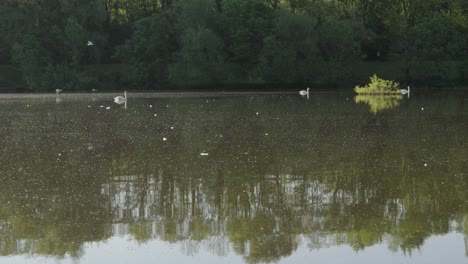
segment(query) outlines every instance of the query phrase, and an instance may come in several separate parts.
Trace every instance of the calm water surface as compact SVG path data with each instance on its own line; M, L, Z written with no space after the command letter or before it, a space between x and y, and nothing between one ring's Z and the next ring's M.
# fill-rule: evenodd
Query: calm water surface
M321 263L468 263L468 94L459 92L396 98L374 97L355 97L351 94L335 92L315 92L307 99L294 94L272 95L249 95L175 96L156 94L129 94L127 107L112 103L113 94L0 95L0 263Z

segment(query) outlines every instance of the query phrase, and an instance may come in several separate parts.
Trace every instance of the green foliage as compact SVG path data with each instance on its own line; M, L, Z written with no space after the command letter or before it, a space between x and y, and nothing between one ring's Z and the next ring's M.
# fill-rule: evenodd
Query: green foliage
M133 69L130 73L130 79L134 86L140 89L145 88L154 87L168 82L168 65L177 47L177 30L174 17L171 12L167 11L155 15L151 17L140 20L135 24L135 31L130 39L126 41L123 45L118 47L116 53L116 57L126 63L131 65Z
M273 16L273 9L267 5L263 0L230 0L228 1L223 1L223 11L221 15L221 19L223 27L223 37L226 51L229 55L228 62L237 66L233 68L234 74L240 78L247 80L256 79L252 74L252 70L259 60L257 58L263 46L264 38L270 34Z
M208 29L201 27L197 29L190 29L186 30L182 38L181 49L176 55L176 63L171 64L169 71L169 77L172 83L179 84L179 85L186 84L204 85L221 83L226 80L228 71L227 72L225 61L225 56L223 52L223 45L221 39Z
M294 0L203 0L183 1L161 0L56 0L12 1L0 1L0 64L14 64L22 74L22 85L34 89L50 89L48 67L62 69L63 76L74 76L83 82L72 85L78 89L91 79L99 82L104 79L129 80L123 84L139 89L168 88L175 85L262 84L302 84L306 83L330 87L361 81L356 68L368 61L380 61L400 65L397 73L380 73L401 81L422 83L430 85L463 85L467 83L462 62L468 59L468 18L466 1L412 0L391 1L345 0L341 1L317 0L312 1ZM129 65L131 70L122 76L109 77L113 72L90 76L84 68L103 63ZM439 67L439 63L450 61L448 68ZM86 46L87 41L92 41L94 46Z
M64 30L64 43L67 49L65 49L69 52L69 56L71 60L70 64L74 66L78 66L82 60L83 56L87 53L85 51L87 42L86 33L84 29L78 22L76 18L70 17L68 20Z
M41 45L35 36L31 35L25 35L21 42L13 45L12 52L12 58L13 62L17 65L20 70L22 74L22 78L24 83L27 88L37 88L38 84L42 83L42 69L43 65L47 63L47 59L42 51Z
M351 76L351 70L350 63L359 59L360 55L359 42L363 29L362 24L356 21L348 19L343 20L335 19L329 19L319 26L319 33L318 46L320 54L320 59L318 69L317 67L315 73L319 78L319 82L328 86L338 84L342 79L349 80Z
M177 6L180 14L177 21L180 28L184 29L178 41L179 49L174 56L174 62L169 65L169 79L171 83L178 85L210 85L228 82L230 72L228 69L226 61L226 54L221 36L217 33L219 26L216 21L219 20L218 16L215 12L214 2L209 0L198 0L194 1L181 2Z
M185 1L177 2L175 7L177 14L179 26L182 28L193 28L202 27L213 28L218 22L219 18L216 13L215 9L214 2L210 0L195 0L191 1Z
M0 87L4 87L8 89L15 88L16 84L18 84L21 80L21 74L16 68L11 66L12 65L0 65Z
M410 73L410 77L414 82L431 84L431 86L443 86L448 84L452 85L456 85L458 80L462 79L462 71L459 69L463 69L462 65L454 61L421 61L412 65Z
M428 17L422 22L414 27L411 33L414 40L413 44L415 47L417 57L422 60L445 60L460 59L467 56L466 52L467 42L468 38L460 30L455 24L445 17L441 16Z
M300 14L289 13L284 10L280 10L277 15L273 29L272 34L265 39L264 46L260 54L258 69L261 73L262 79L271 83L292 83L296 82L303 83L309 82L313 80L313 72L310 66L317 61L318 55L316 33L314 29L316 22L312 17Z
M440 11L443 15L462 28L466 31L467 29L468 31L468 3L464 0L454 0L450 2L451 7Z
M350 20L332 20L326 22L320 26L319 41L320 54L325 61L347 62L356 60L360 56L359 44L360 36L364 30L361 23Z
M370 83L367 85L363 87L357 86L354 88L354 91L359 94L397 94L401 92L399 89L399 84L396 82L390 80L386 80L379 78L375 73L374 75L370 77Z
M101 1L96 0L76 1L69 0L61 1L45 1L41 0L28 2L27 4L17 4L13 1L7 1L4 6L0 5L0 12L11 9L15 15L2 18L7 26L0 28L5 31L5 42L11 45L11 60L20 70L22 74L22 85L27 88L39 90L54 90L58 85L70 89L83 89L90 78L81 70L81 66L90 61L90 51L86 44L89 39L97 44L93 47L95 58L99 54L98 45L103 39L93 30L100 30L103 21L102 16L104 6L100 5ZM97 38L90 39L93 35Z
M352 77L354 83L367 83L369 80L369 76L376 74L384 79L390 79L401 82L403 80L405 80L404 70L405 64L401 61L363 61L362 62L352 63Z
M67 91L80 90L89 89L91 83L93 83L93 78L85 73L72 67L67 64L58 64L54 65L48 65L43 74L43 78L41 88L45 90L49 90L56 87L63 89Z

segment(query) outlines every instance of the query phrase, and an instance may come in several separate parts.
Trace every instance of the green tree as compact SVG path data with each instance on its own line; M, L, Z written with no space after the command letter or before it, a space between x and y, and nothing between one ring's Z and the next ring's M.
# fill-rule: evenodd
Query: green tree
M67 57L71 59L70 64L75 67L79 65L83 59L83 57L86 53L85 51L87 47L84 43L87 43L87 34L82 26L78 22L75 17L70 17L68 20L64 30L64 45L69 54Z
M335 84L340 80L347 79L349 80L351 76L351 64L360 59L360 40L364 30L362 24L356 21L348 19L342 20L335 18L331 18L328 20L321 24L319 28L319 36L318 43L321 59L320 64L325 66L318 69L318 75L322 77L321 82L331 85Z
M34 35L25 35L21 41L13 45L12 52L12 59L14 63L18 66L22 74L22 78L25 85L29 88L37 88L42 82L43 78L42 73L43 73L42 69L43 65L46 65L48 58L44 55L42 46L38 40Z
M466 36L459 27L446 17L438 15L427 18L413 28L411 36L413 37L416 54L417 57L422 60L449 60L466 58L467 37Z
M461 73L460 68L463 68L462 64L457 65L454 61L459 61L467 58L468 54L466 48L468 41L463 29L447 17L440 14L427 18L413 27L399 33L392 37L395 41L392 44L393 57L403 62L401 68L404 74L406 80L414 82L429 82L433 84L440 83L448 83L461 78Z
M447 2L448 8L442 10L442 14L447 17L452 21L457 24L465 30L465 33L468 29L468 2L464 0L453 0L455 1L451 1Z
M37 1L28 1L21 3L14 1L7 1L0 10L12 10L15 15L5 17L6 26L4 28L7 37L7 41L11 46L12 61L21 69L24 85L30 88L41 89L55 89L54 85L58 85L53 81L54 77L49 74L64 70L62 74L72 79L64 78L65 82L63 85L71 89L83 89L89 80L82 71L80 67L83 63L87 62L86 57L88 51L86 46L87 40L92 40L96 45L95 50L98 50L97 46L102 43L103 38L99 31L102 20L103 8L101 0L89 0L85 1L67 0L62 1L56 0L48 1L41 0Z
M217 84L228 81L228 73L225 62L225 56L223 50L223 44L220 38L216 36L213 32L206 28L201 27L197 29L190 29L186 30L182 38L181 49L176 55L176 62L170 67L169 77L172 83L179 84L193 84L197 85L204 84Z
M224 32L223 38L228 56L228 61L232 66L235 75L241 80L248 81L254 80L258 77L253 75L253 68L258 62L258 55L262 50L264 38L270 34L271 30L273 15L273 10L265 1L259 0L224 0L222 6L223 10L222 15L223 32Z
M258 67L262 77L265 81L273 83L304 83L312 81L313 77L312 69L318 58L317 38L316 37L317 33L315 29L317 21L311 17L306 15L293 13L281 10L275 20L272 34L265 39L265 43L259 58L260 63Z
M176 34L178 31L176 25L175 18L172 12L167 10L150 17L139 20L135 24L135 30L131 37L123 45L118 47L116 51L116 57L122 61L131 65L133 69L130 75L130 79L135 87L144 88L157 87L168 82L168 64L171 62L173 54L177 49L177 38Z

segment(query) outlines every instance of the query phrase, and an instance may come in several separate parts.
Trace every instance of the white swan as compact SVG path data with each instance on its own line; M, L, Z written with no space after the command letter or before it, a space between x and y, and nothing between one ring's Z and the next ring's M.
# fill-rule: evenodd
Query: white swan
M124 91L124 96L118 96L114 98L114 102L118 104L122 104L126 102L127 100L127 93L128 92Z
M56 94L61 94L59 93L63 92L63 89L56 89L55 92L56 90Z
M401 91L402 95L407 95L409 99L410 95L410 86L407 86L407 89L402 89Z
M303 90L299 91L299 94L303 96L306 95L308 96L309 94L309 88L308 86L307 90Z
M407 86L407 89L402 89L401 92L404 96L405 95L410 93L410 86Z

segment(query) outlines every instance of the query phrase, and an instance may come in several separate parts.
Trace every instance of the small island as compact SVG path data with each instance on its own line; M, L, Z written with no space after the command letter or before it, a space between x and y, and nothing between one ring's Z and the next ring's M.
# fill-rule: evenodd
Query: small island
M375 73L374 75L370 77L370 83L363 87L359 86L355 86L354 91L359 94L377 94L381 95L386 94L401 94L401 90L398 82L395 82L390 80L386 80L379 78Z

